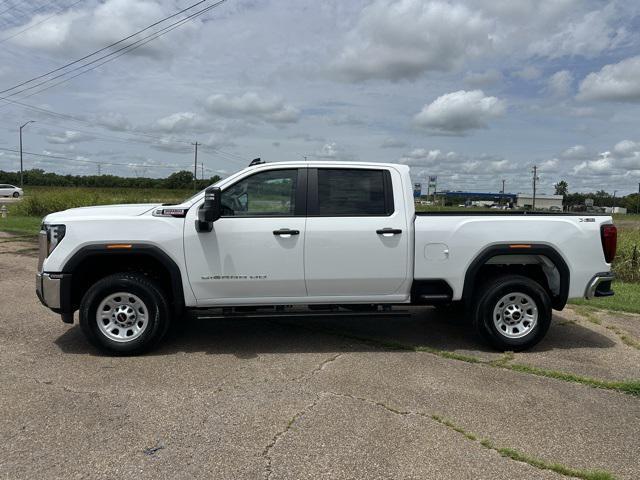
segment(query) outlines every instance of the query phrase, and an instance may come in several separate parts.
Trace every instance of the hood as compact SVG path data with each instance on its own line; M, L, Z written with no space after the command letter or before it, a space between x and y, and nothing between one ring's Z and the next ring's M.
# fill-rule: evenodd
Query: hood
M100 218L127 217L132 217L141 215L160 205L156 203L151 204L134 204L110 205L86 207L74 208L50 214L45 217L44 221L48 223L54 223L85 218L90 219Z

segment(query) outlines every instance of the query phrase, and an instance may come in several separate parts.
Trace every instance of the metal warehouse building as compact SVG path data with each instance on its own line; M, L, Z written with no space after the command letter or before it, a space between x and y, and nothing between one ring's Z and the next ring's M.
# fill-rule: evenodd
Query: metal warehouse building
M556 207L563 208L563 195L536 195L535 205L537 209L549 209L552 207ZM530 208L533 204L533 194L517 194L516 204L517 208Z

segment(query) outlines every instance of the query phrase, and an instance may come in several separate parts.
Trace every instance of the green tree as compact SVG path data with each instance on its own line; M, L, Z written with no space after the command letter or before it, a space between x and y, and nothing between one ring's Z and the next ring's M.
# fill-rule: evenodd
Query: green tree
M173 172L165 181L165 187L172 189L181 189L188 188L193 186L194 177L192 172L187 171L183 171Z
M568 193L568 185L566 181L562 180L560 181L554 185L555 191L555 195L561 195L564 197L566 197Z

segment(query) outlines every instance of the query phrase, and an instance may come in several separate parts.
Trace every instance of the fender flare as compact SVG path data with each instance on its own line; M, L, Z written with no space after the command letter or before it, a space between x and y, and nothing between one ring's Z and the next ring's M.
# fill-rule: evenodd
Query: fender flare
M107 243L102 242L97 244L92 244L82 247L77 251L67 260L62 268L62 274L73 274L77 267L85 260L92 257L125 256L131 256L142 255L150 257L157 261L166 268L170 275L170 281L174 302L174 309L176 313L183 310L185 302L181 271L175 261L165 252L160 248L155 245L143 243L132 243L128 248L108 248ZM68 298L66 305L71 306L71 299ZM69 297L72 293L69 291ZM111 244L116 242L108 242Z
M509 244L498 244L489 246L483 250L476 256L467 269L464 280L462 298L466 301L470 300L474 293L474 282L481 267L484 266L489 259L496 256L511 255L539 255L547 257L554 265L557 268L560 275L560 285L559 294L552 297L552 307L557 310L562 310L566 304L568 299L570 282L570 271L566 262L562 256L554 247L544 244L531 244L524 249L514 248Z

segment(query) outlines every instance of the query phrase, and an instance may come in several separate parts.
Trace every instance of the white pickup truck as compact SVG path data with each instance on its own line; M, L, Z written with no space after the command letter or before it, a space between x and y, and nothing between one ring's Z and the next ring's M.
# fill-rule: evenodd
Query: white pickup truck
M552 309L561 310L569 298L611 295L611 263L615 255L617 233L610 216L504 212L415 213L409 167L395 164L312 161L252 165L177 205L118 205L71 209L46 216L42 225L36 292L43 304L61 315L64 322L73 324L74 312L79 309L79 324L90 342L113 354L135 354L149 349L163 338L171 322L179 321L185 311L199 309L223 315L261 314L285 315L292 309L308 308L309 315L320 312L335 314L369 309L372 315L406 305L466 305L466 316L482 338L498 349L521 350L536 344L549 329Z

